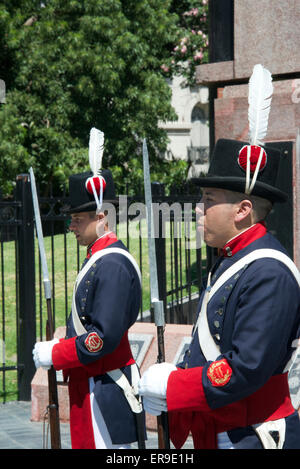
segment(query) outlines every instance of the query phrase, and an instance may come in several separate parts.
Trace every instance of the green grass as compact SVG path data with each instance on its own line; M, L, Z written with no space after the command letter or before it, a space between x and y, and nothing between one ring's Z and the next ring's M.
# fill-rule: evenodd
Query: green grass
M1 311L0 330L0 346L1 366L15 366L17 361L17 346L16 341L17 333L17 329L16 284L16 263L15 242L11 242L1 244L0 262L1 262L1 274L0 279L1 283L0 290ZM16 399L17 375L16 371L8 371L4 377L2 372L0 375L0 397L4 396L4 387L5 389L5 399Z
M57 235L52 237L45 237L44 241L50 278L53 289L52 305L56 327L65 326L66 318L70 312L73 287L78 270L86 255L86 248L82 247L78 248L77 243L73 234L69 233L65 235ZM0 322L0 352L1 362L5 361L6 366L14 366L17 362L17 332L16 328L18 309L16 303L16 265L15 242L5 242L1 246L0 260L2 264L4 275L1 274L0 297L0 310L2 316ZM139 264L142 257L141 267L143 290L143 311L150 309L150 293L148 255L147 230L145 222L142 222L140 226L133 222L129 226L129 250ZM39 281L39 257L38 244L36 240L35 245L36 279L36 331L37 341L40 337L45 340L46 305L43 288ZM0 400L17 400L17 371L6 371L4 384L3 379L3 373L0 373ZM182 273L181 280L184 285L187 280L187 273L185 269L186 255L190 256L191 276L195 278L196 252L194 248L185 253L184 240L181 236L178 240L178 249L181 242L182 256ZM166 242L167 292L172 287L171 265L174 261L174 251L171 255L170 232L166 229ZM125 226L120 224L118 231L118 236L127 246L127 235ZM141 244L138 235L139 228L143 238ZM202 248L202 257L205 261L205 248ZM194 293L198 290L196 285L190 290ZM180 294L184 296L188 294L187 289ZM5 360L3 350L5 342Z

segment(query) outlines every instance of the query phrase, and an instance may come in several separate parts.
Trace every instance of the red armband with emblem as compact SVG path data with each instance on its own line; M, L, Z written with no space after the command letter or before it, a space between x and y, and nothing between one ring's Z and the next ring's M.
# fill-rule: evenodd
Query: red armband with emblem
M230 379L232 374L232 370L228 363L226 359L222 359L214 362L209 366L207 373L207 375L210 381L213 386L218 387L226 385L228 383Z
M103 346L103 341L96 332L92 332L90 333L89 333L84 342L85 346L89 352L94 353L95 353L101 350Z
M63 339L57 344L53 347L52 354L53 365L56 370L64 369L68 368L68 369L84 365L79 361L78 357L75 343L76 337L68 339ZM90 332L84 340L84 344L87 350L91 353L97 353L102 349L103 345L103 341L96 332Z
M178 369L170 374L167 387L167 406L170 411L176 410L179 411L184 409L189 410L207 412L212 410L209 406L206 399L202 382L203 367L194 367L196 368L184 369ZM208 378L212 386L225 386L230 380L232 374L232 370L225 358L211 363L207 371Z

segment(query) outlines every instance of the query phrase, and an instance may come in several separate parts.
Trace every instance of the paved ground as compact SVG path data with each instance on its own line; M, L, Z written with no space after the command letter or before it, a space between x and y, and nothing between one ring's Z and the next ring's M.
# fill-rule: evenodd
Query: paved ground
M42 422L30 422L31 410L31 402L12 401L4 404L0 404L0 449L43 449L43 433L47 433L47 424L44 431L44 426ZM60 428L61 432L61 441L62 449L71 449L69 428L69 424L61 424ZM148 432L148 438L146 445L146 449L157 449L157 434L154 432ZM183 449L189 449L193 448L191 440L188 440ZM49 433L48 444L48 449L50 446L50 435Z
M44 426L42 422L30 422L31 410L31 402L14 401L3 404L0 404L0 449L43 449L43 430ZM61 424L61 436L62 448L65 449L71 448L70 441L69 428L69 424ZM45 431L47 431L47 424L45 427ZM50 434L49 436L49 443L50 441Z

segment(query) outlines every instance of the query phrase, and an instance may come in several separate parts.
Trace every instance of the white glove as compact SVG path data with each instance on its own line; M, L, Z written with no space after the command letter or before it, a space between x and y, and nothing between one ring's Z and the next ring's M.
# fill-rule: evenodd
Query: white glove
M168 378L171 372L177 369L175 365L168 363L162 363L158 364L155 364L149 367L143 375L138 384L138 391L139 395L143 396L143 403L145 411L156 416L160 415L162 411L167 411L166 395Z
M33 352L33 359L35 363L36 368L42 367L42 368L47 370L50 369L52 364L53 364L52 357L52 350L54 345L60 341L56 338L52 339L54 340L49 341L37 342L34 347Z
M149 367L143 375L138 384L138 390L140 395L149 397L150 396L160 398L166 398L167 383L169 376L171 372L177 369L175 365L168 363L161 363L159 364L155 364Z

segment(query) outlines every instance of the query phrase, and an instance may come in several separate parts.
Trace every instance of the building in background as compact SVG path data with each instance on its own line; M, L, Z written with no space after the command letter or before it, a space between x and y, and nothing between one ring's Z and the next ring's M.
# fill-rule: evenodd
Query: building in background
M182 159L189 162L189 168L188 177L194 177L207 172L209 160L209 116L208 89L204 86L182 87L183 77L175 77L171 80L167 80L172 90L172 105L176 112L178 117L177 121L173 121L160 123L160 127L166 129L169 139L168 149L165 156L168 160L177 159Z

